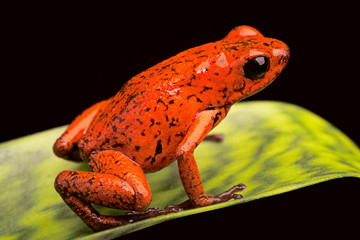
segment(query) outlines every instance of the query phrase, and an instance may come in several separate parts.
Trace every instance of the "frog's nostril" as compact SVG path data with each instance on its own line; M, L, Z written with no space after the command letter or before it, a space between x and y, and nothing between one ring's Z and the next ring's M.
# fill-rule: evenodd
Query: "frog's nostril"
M289 58L289 52L288 48L276 48L274 49L273 50L273 56L278 59L278 63L279 65L283 65L286 64Z
M282 62L285 63L288 61L289 57L289 55L287 55L282 58Z

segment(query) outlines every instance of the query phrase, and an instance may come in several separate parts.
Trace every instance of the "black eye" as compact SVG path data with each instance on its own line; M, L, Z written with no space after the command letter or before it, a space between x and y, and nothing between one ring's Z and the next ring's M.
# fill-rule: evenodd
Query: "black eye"
M264 77L264 76L267 71L269 67L269 60L267 57L263 56L259 56L249 60L248 61L244 66L243 68L245 75L245 77L250 79L252 80L256 80L261 78Z

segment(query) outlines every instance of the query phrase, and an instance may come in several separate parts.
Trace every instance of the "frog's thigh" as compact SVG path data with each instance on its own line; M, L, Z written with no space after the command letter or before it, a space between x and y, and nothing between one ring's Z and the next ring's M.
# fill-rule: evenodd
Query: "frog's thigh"
M151 191L146 177L142 169L138 164L133 161L126 155L120 151L112 150L105 150L101 151L95 151L90 155L89 164L93 171L101 173L112 174L116 176L125 181L133 188L135 196L135 201L133 210L138 211L145 210L151 201Z
M69 171L64 171L59 174L55 181L55 188L64 200L78 216L93 229L97 231L129 223L119 217L113 216L104 216L99 214L91 205L91 203L113 208L140 211L144 210L151 203L151 192L147 181L142 169L127 157L119 152L115 151L102 151L91 155L90 162L95 172ZM96 158L96 165L94 160L92 158Z

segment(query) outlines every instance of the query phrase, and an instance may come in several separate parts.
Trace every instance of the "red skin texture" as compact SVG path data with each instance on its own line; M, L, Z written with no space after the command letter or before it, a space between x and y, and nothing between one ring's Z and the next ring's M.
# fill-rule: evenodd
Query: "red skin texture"
M289 54L289 48L281 41L265 37L255 29L247 26L240 26L233 29L224 39L189 49L174 56L131 78L114 97L96 104L86 110L73 121L65 132L54 144L55 155L72 160L87 160L93 172L65 171L59 174L55 182L55 187L68 205L93 229L97 231L129 223L132 219L100 215L91 207L91 203L98 204L114 208L141 211L145 210L151 201L151 192L144 173L157 171L177 160L182 183L189 198L187 204L196 207L209 205L239 197L232 191L241 190L239 187L218 196L210 196L205 194L193 152L209 131L215 127L226 115L233 104L261 90L274 80L286 65ZM244 64L258 56L265 56L270 62L265 74L259 79L250 79L245 77Z

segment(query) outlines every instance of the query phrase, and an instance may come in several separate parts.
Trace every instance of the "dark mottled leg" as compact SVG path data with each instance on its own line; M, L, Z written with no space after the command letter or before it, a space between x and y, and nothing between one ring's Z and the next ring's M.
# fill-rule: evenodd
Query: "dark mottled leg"
M96 231L99 231L123 225L132 222L131 217L117 216L104 216L98 213L90 204L96 204L111 208L129 210L141 211L145 210L151 201L151 194L149 186L145 176L141 168L121 152L111 151L96 152L90 156L90 165L95 172L69 171L64 171L59 174L55 181L55 188L70 208L91 228Z
M91 203L119 209L133 209L132 204L135 199L133 190L129 184L115 176L108 174L102 174L90 172L70 171L63 171L57 176L55 183L55 188L70 208L91 228L95 231L98 231L129 223L126 220L111 216L104 216L100 214L92 207Z
M140 213L136 213L135 211L128 212L126 216L130 217L132 218L127 218L127 220L132 222L142 220L148 218L154 217L171 213L180 212L185 210L195 208L199 206L194 205L194 203L189 200L186 201L177 205L169 205L163 209L161 210L157 208L152 208ZM231 199L241 199L243 195L237 194L234 193L236 192L245 190L246 186L243 184L238 184L223 193L213 196L212 197L213 202L214 200L214 204L218 203L225 202Z
M231 199L235 199L235 200L243 198L241 197L243 196L239 194L235 194L235 192L242 191L246 189L246 186L243 184L239 184L234 186L228 190L222 193L211 197L212 201L213 199L213 204L224 202L225 202ZM186 201L177 205L170 205L165 208L166 209L170 209L174 212L177 208L179 211L189 209L196 207L199 207L189 200Z

